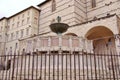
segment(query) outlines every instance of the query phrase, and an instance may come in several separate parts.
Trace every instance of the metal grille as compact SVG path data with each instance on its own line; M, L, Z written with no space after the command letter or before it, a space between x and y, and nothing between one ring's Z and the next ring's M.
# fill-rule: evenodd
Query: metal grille
M0 56L1 62L2 60L0 67L0 80L120 80L120 55L106 54L89 54L91 53L86 54L81 52L80 53L60 54L51 54L53 53L45 54L35 54L29 55L31 54L25 55L8 55Z

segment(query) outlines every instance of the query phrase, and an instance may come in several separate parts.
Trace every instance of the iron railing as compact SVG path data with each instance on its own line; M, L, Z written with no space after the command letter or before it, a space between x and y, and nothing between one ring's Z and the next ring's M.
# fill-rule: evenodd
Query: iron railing
M0 63L2 64L4 68L0 70L0 80L120 80L120 55L114 54L102 54L84 53L80 52L80 53L56 54L51 53L47 54L35 54L29 55L31 54L21 55L8 55L0 56L0 59L4 62Z

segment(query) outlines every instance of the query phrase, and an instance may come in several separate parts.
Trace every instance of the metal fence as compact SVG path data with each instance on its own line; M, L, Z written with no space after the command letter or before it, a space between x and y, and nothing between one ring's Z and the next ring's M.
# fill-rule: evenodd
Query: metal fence
M0 80L120 80L120 55L108 54L93 54L88 53L88 54L80 52L81 53L65 54L51 54L53 53L45 54L35 54L29 55L31 54L23 55L8 55L0 56L1 60L3 61L1 66L0 75Z

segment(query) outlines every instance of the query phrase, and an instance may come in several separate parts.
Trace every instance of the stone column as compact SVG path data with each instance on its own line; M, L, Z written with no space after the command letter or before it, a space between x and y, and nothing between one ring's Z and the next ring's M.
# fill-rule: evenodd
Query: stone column
M82 52L83 49L83 45L84 45L82 39L84 39L81 37L79 38L79 48L80 48L80 52ZM82 54L82 53L81 54Z
M61 48L62 50L62 35L60 34L58 35L59 39L59 51L60 55L62 52Z
M87 52L87 48L86 50L87 46L86 39L84 38L82 39L83 47L83 52Z
M120 35L115 35L115 41L116 51L119 56L120 54Z
M70 49L71 54L72 52L72 37L70 35L69 39Z
M87 49L89 53L93 53L93 41L91 40L87 40Z
M48 55L51 47L51 37L49 35L48 42L48 46L49 50L48 48Z

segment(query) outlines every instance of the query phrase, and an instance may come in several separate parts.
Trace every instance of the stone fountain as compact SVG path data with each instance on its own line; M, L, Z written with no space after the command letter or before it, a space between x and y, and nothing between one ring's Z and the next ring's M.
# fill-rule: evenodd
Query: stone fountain
M62 53L61 46L62 46L60 42L61 42L62 33L66 32L69 27L69 25L64 23L60 23L61 21L61 17L59 16L58 15L57 20L59 22L55 23L52 23L50 26L51 31L57 34L59 38L59 42L60 40L59 45L59 53Z
M51 31L57 34L61 34L60 35L65 32L66 32L69 27L69 25L64 23L60 23L61 19L62 18L58 16L57 19L58 22L56 23L52 23L50 26Z

